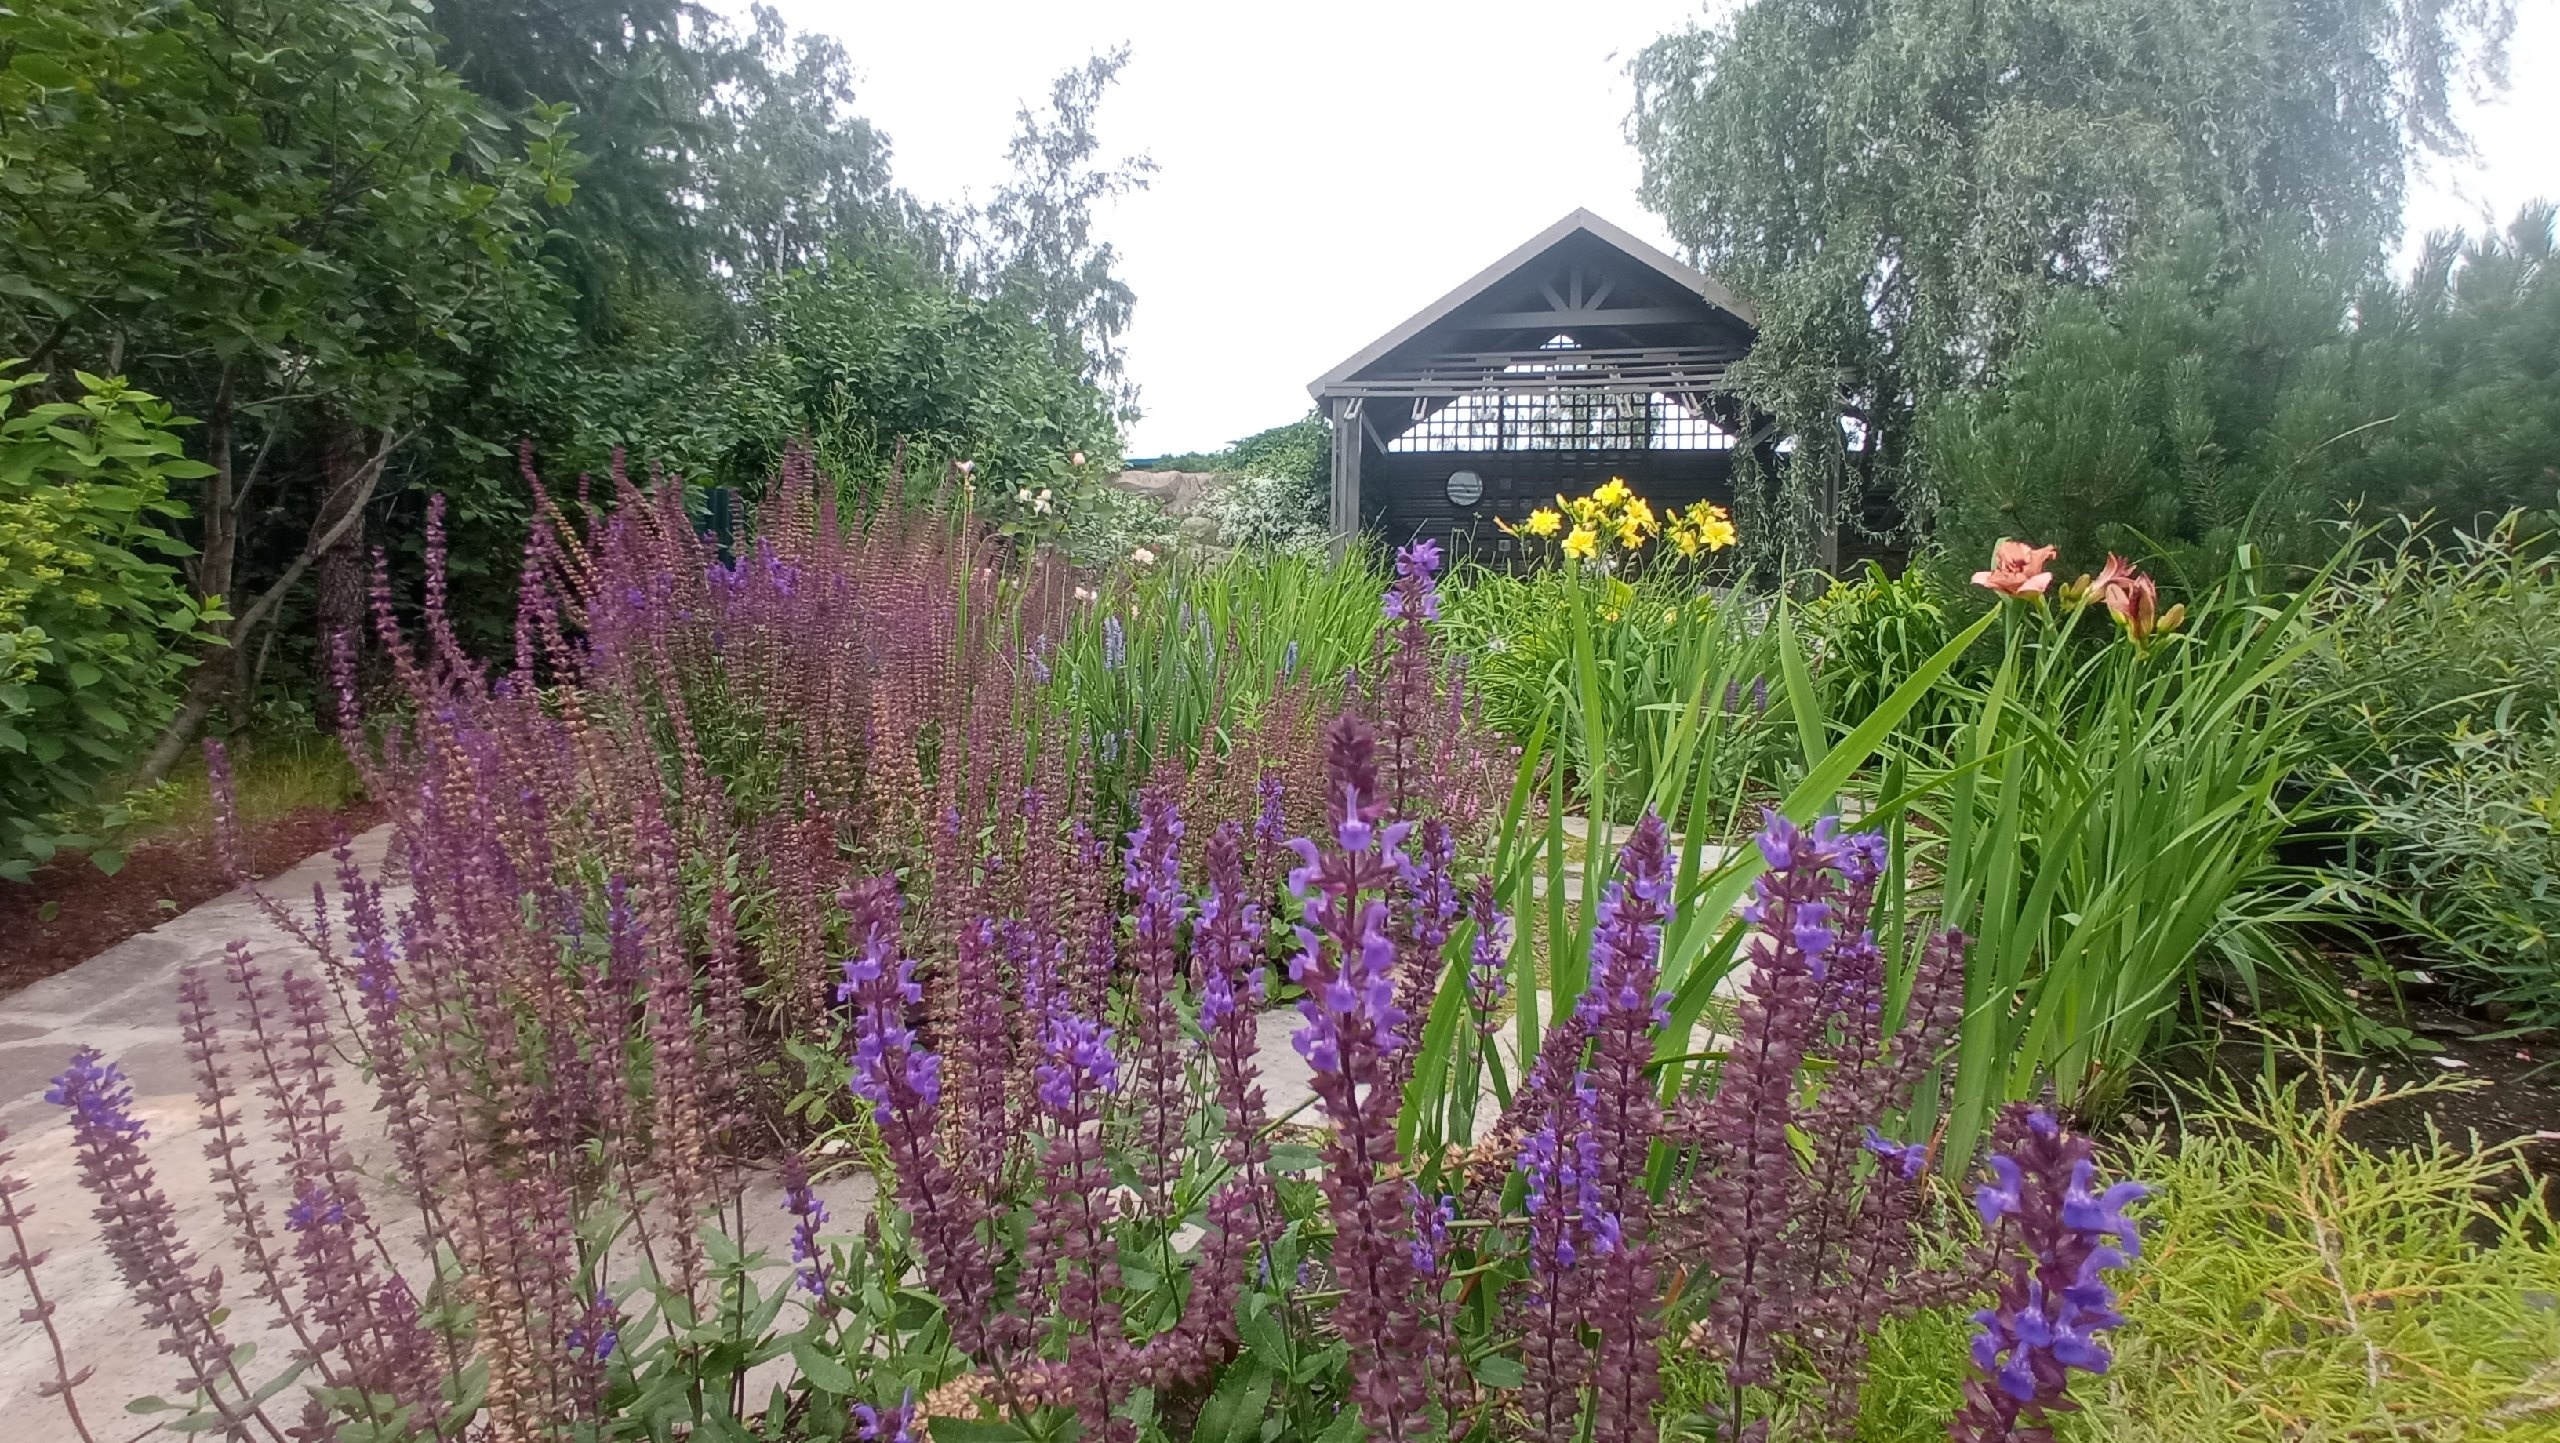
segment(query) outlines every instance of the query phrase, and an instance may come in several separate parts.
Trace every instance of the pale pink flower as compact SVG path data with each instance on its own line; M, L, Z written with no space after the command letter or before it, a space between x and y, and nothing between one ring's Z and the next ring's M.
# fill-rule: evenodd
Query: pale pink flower
M1973 574L1972 582L2006 596L2041 595L2050 588L2053 578L2047 567L2057 553L2056 546L2032 547L2023 542L2003 537L1996 545L1991 569Z

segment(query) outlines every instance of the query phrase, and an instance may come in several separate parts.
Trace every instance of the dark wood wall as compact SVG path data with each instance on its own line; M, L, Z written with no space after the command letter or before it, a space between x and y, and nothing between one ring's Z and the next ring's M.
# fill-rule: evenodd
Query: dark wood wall
M1653 505L1657 515L1702 499L1732 505L1733 452L1728 450L1380 452L1373 445L1361 456L1361 509L1364 528L1396 545L1424 535L1441 541L1453 558L1469 556L1494 564L1519 553L1494 523L1497 517L1516 526L1536 507L1587 493L1615 476ZM1447 500L1446 479L1457 470L1474 470L1486 483L1481 502L1462 511Z

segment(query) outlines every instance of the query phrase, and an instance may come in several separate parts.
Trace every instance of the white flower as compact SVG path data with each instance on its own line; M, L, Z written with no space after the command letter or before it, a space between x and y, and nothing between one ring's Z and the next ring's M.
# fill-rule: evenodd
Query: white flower
M1498 636L1487 639L1485 649L1491 653L1504 653L1509 649L1506 638Z
M971 460L963 460L956 463L956 468L962 475L967 476L973 474L976 468L975 462Z
M1031 506L1035 513L1044 515L1052 513L1053 508L1052 492L1050 488L1042 488L1031 500Z
M1027 505L1032 502L1033 492L1026 486L1018 489L1016 498L1017 502Z
M1157 560L1157 554L1147 547L1141 546L1134 549L1130 556L1133 561L1142 566L1152 566Z
M1071 465L1080 466L1086 464L1086 454L1079 450L1071 453L1070 459Z
M1079 586L1074 589L1073 596L1076 601L1084 603L1091 603L1098 600L1097 593L1085 587Z

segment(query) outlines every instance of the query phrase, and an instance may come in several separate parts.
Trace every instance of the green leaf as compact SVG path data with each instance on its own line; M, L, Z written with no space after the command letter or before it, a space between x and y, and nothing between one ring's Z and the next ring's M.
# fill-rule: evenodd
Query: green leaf
M1272 1369L1248 1358L1227 1367L1215 1393L1202 1410L1191 1434L1192 1443L1241 1443L1259 1436L1260 1428L1277 1376Z
M1498 1389L1520 1388L1525 1382L1525 1367L1516 1359L1501 1354L1490 1354L1476 1362L1472 1370L1477 1380L1485 1386Z
M813 1340L804 1337L793 1339L790 1349L791 1355L803 1376L820 1390L841 1397L853 1396L859 1386L858 1378L843 1363L820 1348Z

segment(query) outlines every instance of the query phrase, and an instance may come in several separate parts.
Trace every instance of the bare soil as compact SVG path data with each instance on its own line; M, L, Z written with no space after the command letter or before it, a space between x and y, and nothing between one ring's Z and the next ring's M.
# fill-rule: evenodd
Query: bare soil
M144 841L133 849L123 869L112 875L101 872L83 856L65 855L37 871L27 884L0 882L0 997L67 969L129 937L141 933L231 889L232 884L216 858L209 829L192 829ZM309 806L242 826L241 865L254 878L270 877L382 820L382 808L368 801L335 810Z

